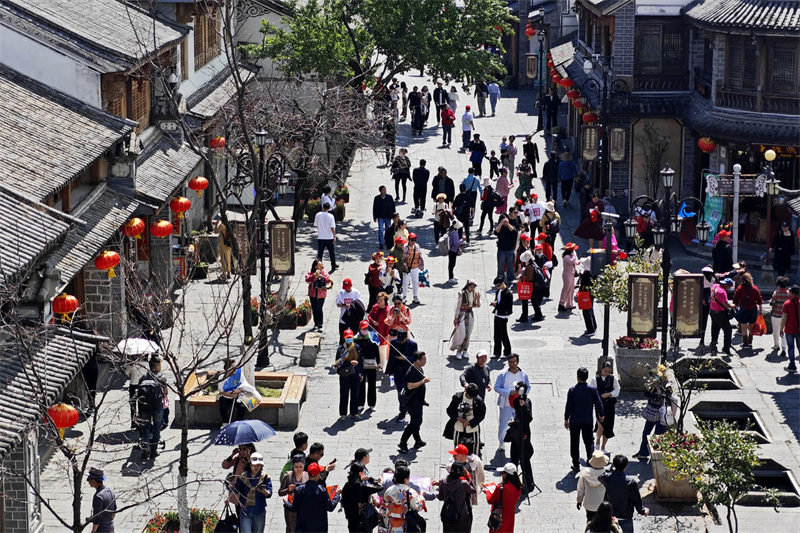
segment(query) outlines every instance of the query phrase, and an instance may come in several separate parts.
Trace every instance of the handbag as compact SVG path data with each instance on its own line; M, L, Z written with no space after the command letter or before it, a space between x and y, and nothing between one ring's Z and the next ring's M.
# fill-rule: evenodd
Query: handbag
M579 310L588 310L592 309L592 299L590 291L578 291L576 297L577 302Z
M313 287L318 290L325 289L326 286L326 282L324 278L320 277L320 278L315 279L313 283Z
M659 408L655 407L648 403L644 408L642 412L642 416L646 421L651 422L659 422L661 418L661 413Z
M367 502L367 503L362 504L361 514L362 531L371 531L378 526L381 521L381 517L376 508L371 503Z
M487 525L488 525L490 531L497 531L500 529L502 522L503 491L503 485L500 485L499 491L500 489L499 503L491 510Z
M518 295L520 300L525 301L530 301L533 290L533 283L526 281L519 281L517 285Z
M671 409L669 409L665 406L662 406L659 410L659 423L664 426L668 428L675 424L675 419Z
M341 377L347 377L351 376L355 374L355 367L348 362L350 361L345 361L337 370L337 374Z
M758 315L755 323L752 328L753 335L760 336L764 335L767 331L766 323L763 315Z
M406 533L426 533L427 527L426 519L420 515L418 511L412 509L410 501L410 491L407 491L407 510L405 516Z
M364 358L363 362L363 366L364 370L376 370L378 366L377 360L376 359Z
M223 513L214 530L214 533L236 533L239 529L239 524L236 515L230 510L230 506L226 504Z

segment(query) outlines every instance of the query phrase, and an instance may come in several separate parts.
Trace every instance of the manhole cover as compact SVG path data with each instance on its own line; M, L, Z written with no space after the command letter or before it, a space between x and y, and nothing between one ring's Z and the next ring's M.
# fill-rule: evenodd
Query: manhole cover
M554 392L553 383L531 383L530 386L529 397L535 397L539 398L546 397L555 397Z

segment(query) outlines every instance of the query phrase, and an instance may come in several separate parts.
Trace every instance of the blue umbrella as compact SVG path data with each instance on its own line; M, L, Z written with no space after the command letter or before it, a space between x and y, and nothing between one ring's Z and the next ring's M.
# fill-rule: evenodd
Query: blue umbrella
M264 422L259 420L241 420L226 425L217 435L214 442L215 445L232 445L237 446L241 444L245 444L259 442L270 438L276 435L276 431L270 426Z

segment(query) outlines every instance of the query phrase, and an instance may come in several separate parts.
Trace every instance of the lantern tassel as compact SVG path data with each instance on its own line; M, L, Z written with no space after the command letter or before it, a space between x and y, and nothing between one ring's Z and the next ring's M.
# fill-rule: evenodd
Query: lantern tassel
M134 238L137 240L141 240L142 239L141 234L136 234Z
M110 268L108 271L108 279L112 279L116 277L116 276L115 272L113 268Z
M58 428L59 435L61 440L65 439L64 438L65 428L60 428L59 430Z
M68 313L63 313L62 312L61 317L62 322L71 322L71 319Z
M202 191L200 190L198 190L196 191L197 197L201 197L202 195Z
M183 212L179 212L178 214L178 218L184 218L184 216Z

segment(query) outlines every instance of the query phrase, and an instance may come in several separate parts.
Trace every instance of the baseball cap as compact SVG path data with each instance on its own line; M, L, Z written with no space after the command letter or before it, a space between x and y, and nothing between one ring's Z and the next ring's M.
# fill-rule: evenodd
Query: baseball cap
M538 194L533 193L532 198L534 201L537 200L538 200Z
M396 237L394 241L396 245L397 244L401 244L405 242L403 238L401 237Z
M262 465L264 464L264 460L262 455L259 453L252 453L250 457L250 462L251 464Z
M526 241L530 241L531 239L530 235L526 234L522 234L520 237L521 240Z
M312 462L314 463L309 464L307 470L308 474L312 477L317 476L324 470L324 468L316 462Z
M364 457L372 453L373 449L360 448L358 449L357 449L354 456L354 461L358 462L364 459Z
M476 359L482 356L484 356L488 357L488 353L486 350L480 349L482 350L478 350L476 354Z
M535 250L543 250L543 245L541 244L536 244L535 246Z
M342 283L343 287L345 288L352 287L352 280L349 278L345 278Z
M535 240L539 241L543 241L546 240L547 236L545 233L539 233L535 238Z
M704 266L701 270L701 272L704 272L713 273L713 267L710 265L706 265L708 266Z
M343 336L345 338L353 338L354 336L354 334L352 330L350 329L348 329L344 331Z
M359 325L359 328L362 329L368 329L369 327L369 322L366 320L362 320Z
M465 108L466 110L470 110L471 108L471 106L470 105L466 105Z
M502 468L498 469L499 472L505 472L506 474L513 475L517 473L517 468L515 464L510 462L505 464Z
M727 285L731 286L735 284L731 278L725 278L718 282L722 285Z
M448 453L452 455L468 455L469 453L468 449L465 445L461 444L458 444L454 449L449 451Z
M515 203L515 204L519 206L523 205L523 201L521 199L517 199Z
M408 236L409 240L413 239L417 239L417 235L415 233L411 232Z

